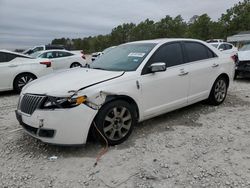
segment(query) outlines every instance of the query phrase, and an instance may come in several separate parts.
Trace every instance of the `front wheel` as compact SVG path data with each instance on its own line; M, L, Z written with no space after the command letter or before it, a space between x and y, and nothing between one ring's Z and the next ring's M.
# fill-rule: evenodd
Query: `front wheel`
M126 102L121 100L117 100L109 103L102 107L99 112L95 120L96 126L96 128L95 127L93 128L95 137L97 137L100 141L104 141L103 137L104 136L107 141L109 145L116 145L120 144L126 140L130 135L136 122L135 108ZM96 130L97 127L103 136L99 135L101 134Z
M225 98L226 98L228 86L227 81L224 77L219 77L215 82L210 93L208 100L209 103L213 105L219 105L224 102Z
M23 73L25 74L21 74L16 77L13 84L14 90L19 93L20 93L23 87L30 82L36 79L36 76L33 75L28 73Z

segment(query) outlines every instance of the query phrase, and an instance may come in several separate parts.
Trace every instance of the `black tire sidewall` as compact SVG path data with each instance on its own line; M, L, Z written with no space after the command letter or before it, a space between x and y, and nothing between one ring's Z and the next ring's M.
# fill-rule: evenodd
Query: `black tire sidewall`
M131 134L135 125L137 122L135 112L136 114L136 111L134 107L125 101L121 100L116 100L106 104L101 108L96 117L94 121L95 121L97 127L102 134L107 140L109 145L117 145L123 143ZM115 107L122 107L120 106L127 108L131 114L132 120L131 126L126 136L119 140L115 141L111 140L106 137L104 133L103 126L104 119L107 114L110 110L111 109ZM104 139L96 129L97 128L93 128L94 133L94 137L97 137L100 142L105 143L105 141Z

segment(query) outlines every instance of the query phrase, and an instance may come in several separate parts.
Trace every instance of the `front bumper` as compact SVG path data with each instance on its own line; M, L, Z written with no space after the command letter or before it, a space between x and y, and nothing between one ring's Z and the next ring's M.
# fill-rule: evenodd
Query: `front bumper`
M27 133L32 136L46 143L56 144L63 145L72 145L85 144L87 140L89 130L94 118L98 111L94 110L83 104L73 108L67 109L44 110L36 109L32 115L26 114L20 111L20 109L16 110L16 115L17 119Z

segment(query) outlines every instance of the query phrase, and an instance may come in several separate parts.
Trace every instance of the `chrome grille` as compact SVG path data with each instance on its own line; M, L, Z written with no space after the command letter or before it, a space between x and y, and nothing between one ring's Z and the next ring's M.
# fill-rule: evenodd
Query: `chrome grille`
M32 114L36 109L37 108L39 107L45 98L45 96L33 95L27 94L23 96L21 100L20 107L21 112L23 112L27 114L32 115Z

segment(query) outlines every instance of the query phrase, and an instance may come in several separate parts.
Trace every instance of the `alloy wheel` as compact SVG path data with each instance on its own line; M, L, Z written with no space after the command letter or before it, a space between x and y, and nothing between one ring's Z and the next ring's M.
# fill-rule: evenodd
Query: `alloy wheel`
M125 107L113 107L106 115L104 121L103 127L103 131L106 137L111 140L114 141L120 140L121 139L125 137L128 133L131 127L132 123L132 117L130 111Z
M222 102L224 99L226 95L227 90L227 86L224 80L222 79L218 81L215 86L214 95L217 102Z
M27 75L20 77L20 79L19 79L17 84L19 89L22 89L25 85L34 80L33 78Z

